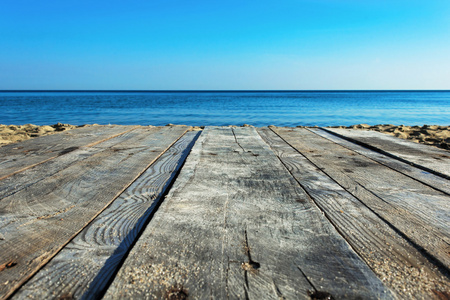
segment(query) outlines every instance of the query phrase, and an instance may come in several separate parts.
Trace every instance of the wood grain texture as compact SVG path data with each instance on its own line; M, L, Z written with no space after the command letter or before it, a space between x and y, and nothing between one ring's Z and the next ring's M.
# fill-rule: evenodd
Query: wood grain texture
M450 264L449 250L450 234L450 209L448 196L380 164L368 158L334 143L313 133L306 129L272 128L276 133L350 193L360 200L374 212L403 234L419 247L423 248L429 255L439 261L447 268Z
M359 297L366 299L391 298L391 294L369 268L354 252L299 185L253 128L225 128L207 127L193 148L171 190L134 247L105 295L105 299L137 298L156 299L187 296L191 299L216 299L237 298L260 299L310 299L314 296L332 295L336 299L354 299Z
M280 159L290 172L307 192L328 218L351 245L354 250L359 254L384 283L394 291L400 299L439 299L434 291L450 292L450 285L448 274L443 274L437 267L432 264L413 246L361 202L345 190L302 155L294 149L268 128L262 128L257 131Z
M102 293L107 284L116 271L119 264L127 253L160 200L166 189L183 163L200 132L188 132L182 137L158 159L106 209L68 244L42 269L14 295L13 299L59 299L63 297L70 297L74 299L97 299Z
M10 176L0 181L0 200L15 193L16 193L25 188L29 188L34 184L54 175L66 168L105 150L106 149L115 147L117 144L120 149L128 141L132 141L141 133L130 130L118 136L101 142L91 146L83 146L76 149L65 154L46 161Z
M365 131L350 129L327 128L326 130L338 135L366 145L368 145L382 151L384 153L389 154L402 160L423 168L440 174L450 180L450 152L448 151L402 139L375 131Z
M79 128L51 135L36 138L25 141L4 146L0 148L0 180L39 164L70 152L83 146L91 146L136 128L138 126L121 126L116 125L112 126L96 126Z
M68 167L53 175L0 201L0 210L2 217L0 224L0 232L4 238L0 242L0 265L14 263L10 267L3 269L0 273L0 299L8 296L50 259L94 218L119 195L157 158L189 128L185 127L163 128L140 128L132 131L135 136L111 147L107 147L107 143L97 147L105 147L104 150Z
M327 131L319 128L309 128L307 129L342 146L363 155L399 172L415 179L434 188L450 195L450 180L423 170L404 162L378 152L374 151L345 139Z

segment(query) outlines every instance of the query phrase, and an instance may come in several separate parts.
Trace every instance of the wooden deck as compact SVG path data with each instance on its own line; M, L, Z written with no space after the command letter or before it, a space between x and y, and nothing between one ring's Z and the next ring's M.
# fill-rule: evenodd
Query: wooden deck
M450 152L401 140L375 132L337 129L299 128L208 127L199 132L185 126L150 127L128 126L106 126L81 128L0 148L0 299L142 299L366 299L450 299Z

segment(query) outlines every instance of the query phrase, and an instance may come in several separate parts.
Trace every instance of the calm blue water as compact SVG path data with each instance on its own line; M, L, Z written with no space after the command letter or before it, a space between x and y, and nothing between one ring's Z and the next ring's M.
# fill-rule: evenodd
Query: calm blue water
M418 125L427 124L450 125L450 91L386 91L382 92L356 91L346 92L327 91L319 92L301 91L299 92L0 92L0 124L23 124L30 123L39 125L60 123L67 123L77 125L97 123L102 124L116 124L165 125L169 123L195 125L241 125L245 123L257 126L275 125L280 126L295 126L299 125L310 126L349 125L361 123L373 124Z

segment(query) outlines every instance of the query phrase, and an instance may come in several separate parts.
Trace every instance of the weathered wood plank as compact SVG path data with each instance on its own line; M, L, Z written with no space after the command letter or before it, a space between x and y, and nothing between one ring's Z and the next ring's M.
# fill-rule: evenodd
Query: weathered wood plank
M39 164L70 152L82 146L91 146L136 128L136 126L116 126L96 126L79 128L52 135L45 136L21 142L21 143L7 145L0 148L0 180Z
M58 298L85 299L96 299L101 296L106 285L115 273L118 266L155 209L166 189L183 163L200 132L188 132L182 137L157 160L106 209L65 247L42 269L14 295L13 299L28 299L32 297L42 299Z
M350 299L360 297L365 299L392 298L391 294L363 261L358 257L299 185L253 128L219 128L207 127L195 145L174 185L131 252L105 295L105 299L134 298L151 298L158 299L177 295L197 299L215 298L312 299L311 295L330 293L336 299Z
M448 151L402 139L375 131L365 131L349 129L327 128L326 130L340 136L374 148L385 153L426 170L435 172L440 175L450 179L450 152Z
M315 134L306 129L272 128L276 133L339 184L387 222L397 229L419 247L423 248L429 255L442 263L446 269L450 264L449 250L450 234L450 209L448 196L413 179L403 175L351 150L345 148Z
M7 177L0 182L0 200L17 192L47 178L52 176L57 173L73 164L85 159L108 148L114 147L116 145L126 143L127 140L134 139L140 132L128 131L120 135L89 147L85 146L80 147L63 155L48 160L30 168Z
M437 298L437 291L450 293L450 285L448 274L444 274L435 266L430 263L419 251L355 197L350 194L314 165L309 160L299 153L268 128L262 128L257 131L270 146L290 172L314 200L338 230L378 276L394 291L400 299L428 299Z
M128 131L118 136L96 144L89 147L83 146L66 154L47 161L3 179L0 183L0 200L6 197L18 192L24 188L28 188L34 184L45 179L45 178L50 177L73 164L77 163L105 150L106 149L116 147L120 148L128 142L126 141L133 141L140 132Z
M404 162L378 152L359 145L325 130L317 128L307 128L311 131L338 144L358 153L376 161L401 173L411 177L434 188L450 195L450 181L442 177L415 167L410 164Z
M0 232L4 238L0 242L0 265L8 266L0 272L0 299L8 296L50 259L67 243L120 194L157 158L189 128L186 127L165 128L141 128L133 130L134 137L127 140L123 143L117 144L91 156L51 176L0 201L0 210L2 217L0 224ZM103 144L98 147L106 147L108 141Z

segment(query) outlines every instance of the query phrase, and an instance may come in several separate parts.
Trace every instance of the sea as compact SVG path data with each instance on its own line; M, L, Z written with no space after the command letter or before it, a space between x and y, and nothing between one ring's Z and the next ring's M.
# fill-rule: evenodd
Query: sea
M450 125L450 90L446 91L0 91L0 124L25 124L48 125L59 123L78 125L89 124L151 125L160 126L170 124L182 124L196 126L216 125L220 126L249 124L257 127L270 125L283 126L346 126L363 123L371 125L381 124L408 125Z

